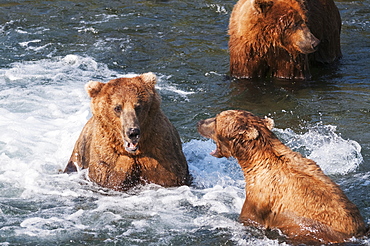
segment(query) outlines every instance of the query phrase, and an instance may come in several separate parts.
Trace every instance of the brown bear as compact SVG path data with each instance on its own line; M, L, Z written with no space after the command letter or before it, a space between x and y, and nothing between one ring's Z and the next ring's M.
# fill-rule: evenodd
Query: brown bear
M286 79L311 79L309 66L315 63L330 64L342 57L340 45L341 19L339 12L333 0L239 0L234 7L230 18L229 27L230 76L238 78L263 78L268 76Z
M235 157L240 165L244 174L246 183L246 198L240 216L240 221L246 225L262 227L268 229L279 229L293 243L341 243L354 236L362 236L365 232L365 225L358 209L346 196L336 183L324 174L318 165L313 161L304 157L300 154L293 151L282 143L271 130L274 124L272 119L258 117L249 112L240 110L230 110L220 113L215 117L198 122L198 130L200 134L215 141L217 146L216 150L210 153L216 157Z
M101 186L117 190L125 190L137 184L150 183L158 184L167 187L172 186L189 185L190 179L187 162L182 151L182 147L179 135L175 128L164 114L160 108L160 97L155 89L156 77L153 73L147 73L131 78L122 78L114 79L106 83L91 81L84 86L91 99L92 116L83 129L76 143L69 161L64 171L68 173L77 171L77 167L83 169L88 168L88 175L91 180Z

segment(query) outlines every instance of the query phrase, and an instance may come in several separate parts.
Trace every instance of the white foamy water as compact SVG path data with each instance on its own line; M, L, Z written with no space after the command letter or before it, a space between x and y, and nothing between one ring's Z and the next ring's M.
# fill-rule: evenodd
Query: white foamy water
M328 125L317 124L317 125L309 127L307 132L303 134L294 133L291 129L280 130L282 129L276 129L277 133L288 146L294 150L300 152L309 158L314 160L321 167L325 174L346 174L353 171L363 162L363 158L361 154L361 146L356 141L343 139L336 131L336 126Z
M91 79L104 81L121 76L133 76L133 74L121 75L96 62L92 58L69 55L67 56L29 62L15 63L8 68L0 68L0 190L2 197L0 204L0 237L19 244L42 241L46 244L57 241L66 243L87 242L91 245L102 243L110 244L145 245L184 245L189 238L198 245L212 245L230 242L235 245L277 245L278 241L267 239L263 234L243 227L237 220L245 196L243 175L235 159L218 159L208 155L215 147L211 140L194 140L184 143L183 147L194 181L191 187L165 188L154 185L139 187L127 193L103 189L89 182L84 179L85 172L70 175L58 173L66 165L76 140L82 128L90 116L89 99L83 89L85 83ZM335 131L335 127L323 125L311 128L305 134L298 134L288 129L284 130L276 129L280 137L292 148L302 151L317 162L327 174L344 174L355 170L362 160L359 144L351 140L344 140ZM169 93L184 100L190 92L180 90L169 81L170 76L159 75L158 88L161 94Z

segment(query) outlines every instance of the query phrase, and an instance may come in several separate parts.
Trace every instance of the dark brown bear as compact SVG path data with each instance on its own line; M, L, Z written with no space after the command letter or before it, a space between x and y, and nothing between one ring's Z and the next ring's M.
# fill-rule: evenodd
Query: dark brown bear
M239 110L229 110L219 114L214 118L198 122L198 130L200 134L215 141L217 146L216 150L211 153L214 157L235 157L240 165L244 173L246 184L246 198L240 216L240 221L246 225L261 227L268 229L280 229L288 238L291 242L311 244L320 243L341 243L354 236L363 236L366 230L364 222L357 207L348 199L339 186L326 176L315 162L290 149L281 142L271 130L274 124L272 119L266 118L262 119L248 112Z
M107 83L92 81L86 84L85 89L92 99L91 106L93 116L86 124L77 141L65 171L69 173L75 171L79 168L88 168L89 178L101 186L118 190L124 190L138 184L147 183L153 183L165 186L175 186L186 185L190 183L190 179L187 162L182 151L182 145L177 131L164 114L160 108L160 98L155 89L156 77L153 73L146 73L133 78L121 78L112 80Z
M230 75L237 78L262 78L269 76L286 79L307 79L311 78L309 66L313 63L332 63L341 57L340 41L341 21L340 14L333 0L241 0L235 5L230 18L229 29Z

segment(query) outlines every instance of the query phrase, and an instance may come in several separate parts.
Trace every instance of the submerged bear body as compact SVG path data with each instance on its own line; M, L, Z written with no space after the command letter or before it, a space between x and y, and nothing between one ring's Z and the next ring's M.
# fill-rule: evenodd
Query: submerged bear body
M133 78L119 78L106 83L91 81L84 87L92 99L91 106L93 116L85 125L76 143L70 159L64 171L68 173L75 171L79 168L88 168L88 174L90 179L101 186L118 190L124 190L141 183L153 183L165 186L176 186L190 184L190 177L186 160L182 151L182 145L177 131L164 114L160 108L160 99L155 89L156 76L150 72Z
M273 126L273 120L268 118L262 119L248 112L239 110L229 110L219 114L214 118L207 119L198 123L198 130L200 134L215 141L217 146L211 154L216 157L236 157L244 173L246 184L246 198L240 216L240 221L246 225L261 227L268 229L280 229L293 243L341 243L354 236L363 236L366 230L364 221L357 207L348 199L339 186L326 176L315 162L290 149L281 142L271 130Z

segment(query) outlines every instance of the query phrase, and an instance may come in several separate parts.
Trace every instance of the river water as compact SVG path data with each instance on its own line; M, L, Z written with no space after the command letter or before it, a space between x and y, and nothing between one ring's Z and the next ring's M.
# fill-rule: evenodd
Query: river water
M348 196L359 208L367 224L370 224L370 88L368 77L370 73L370 0L336 1L342 17L342 58L338 67L329 70L317 69L313 71L313 80L304 82L264 81L239 81L228 79L227 25L235 1L207 0L131 1L106 0L52 1L0 0L0 245L280 245L285 243L266 237L263 231L243 227L237 220L245 195L243 174L235 160L214 158L208 154L215 147L212 142L199 136L195 126L198 120L213 116L225 109L246 109L258 115L274 117L276 125L275 132L288 146L315 160L329 176L339 184ZM103 189L87 181L84 172L71 175L58 172L65 167L79 133L90 116L89 99L82 87L90 80L108 81L113 78L149 72L155 72L159 78L157 88L162 97L162 108L181 134L184 150L194 182L190 187L164 188L154 185L138 187L128 192L117 192ZM370 238L354 239L351 245L370 245Z

